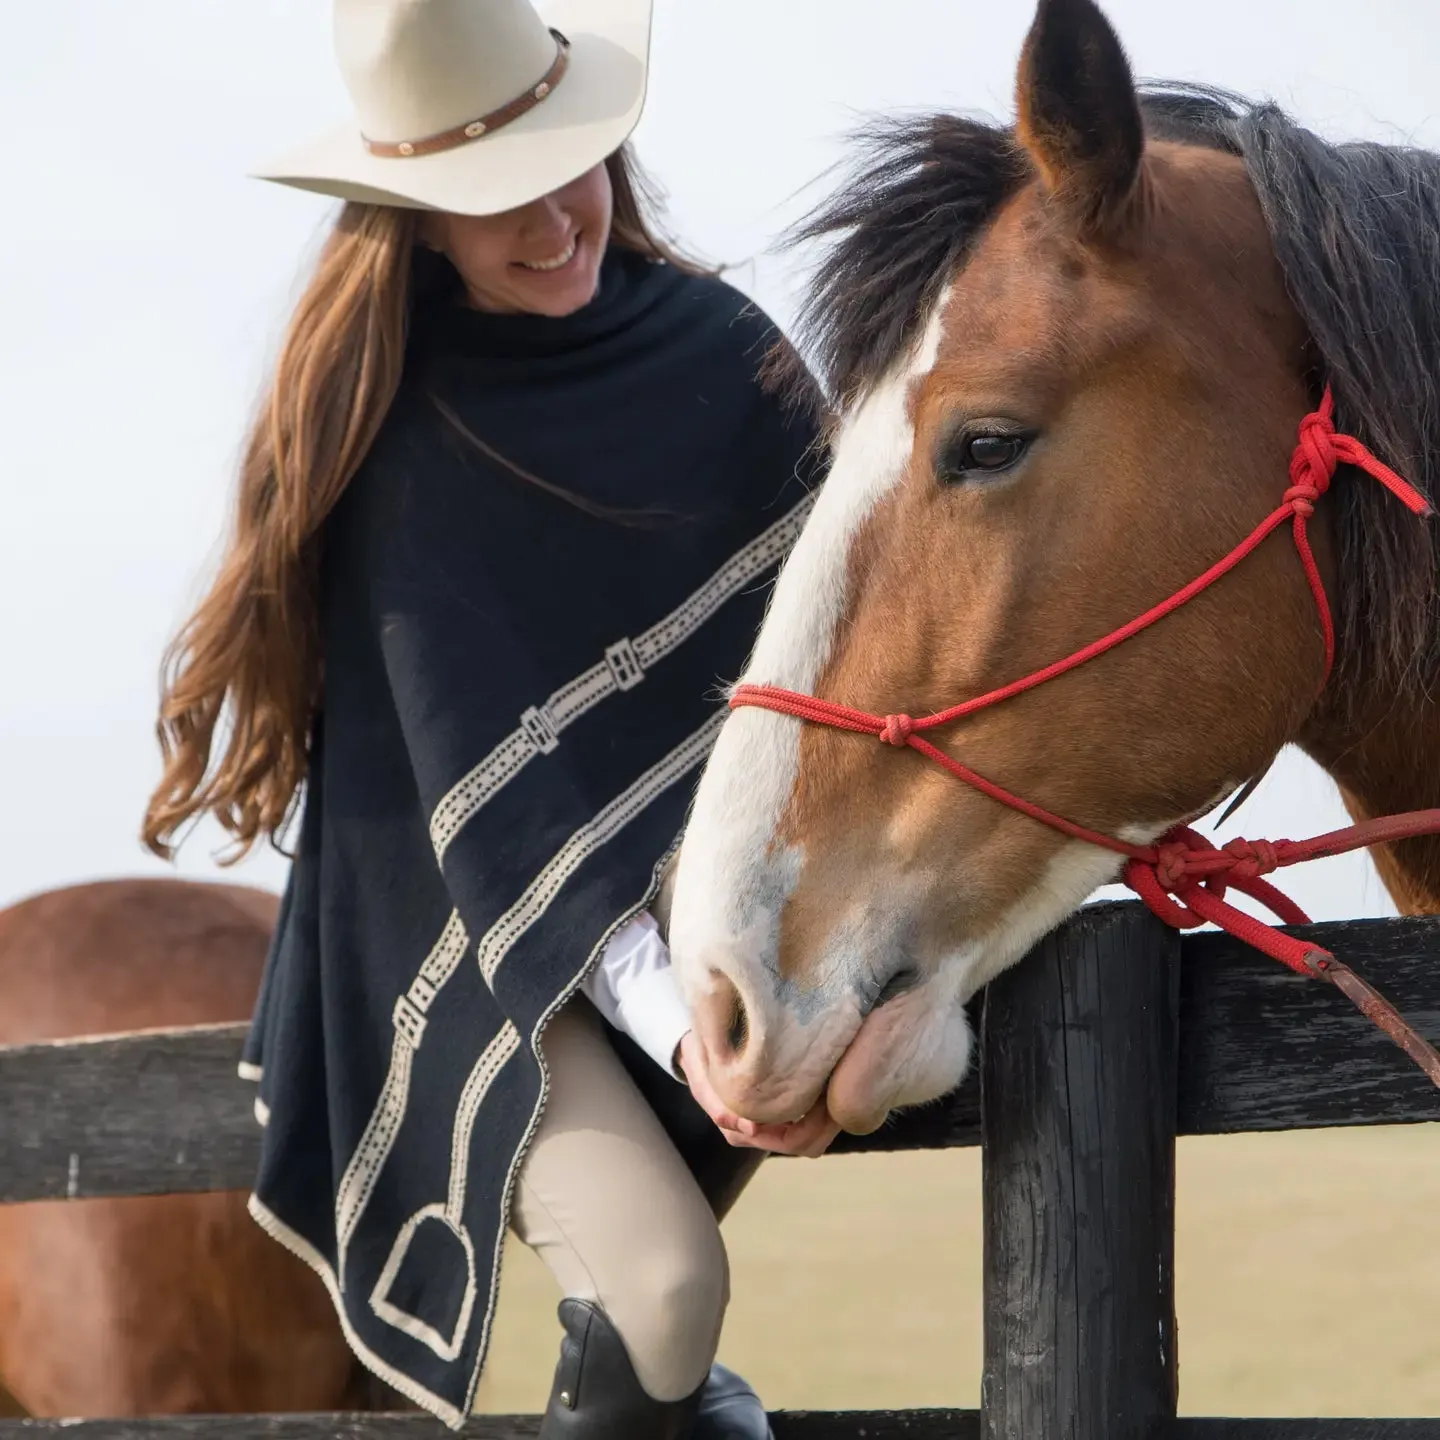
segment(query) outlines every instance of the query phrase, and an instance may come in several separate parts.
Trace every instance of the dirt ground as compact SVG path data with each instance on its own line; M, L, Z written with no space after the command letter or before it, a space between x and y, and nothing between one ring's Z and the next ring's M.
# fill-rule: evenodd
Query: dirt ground
M1183 1140L1179 1148L1177 1273L1182 1413L1262 1416L1440 1416L1440 1125ZM743 1372L774 1407L871 1408L978 1404L981 1351L980 1165L978 1151L768 1162L725 1224L734 1290L720 1357ZM552 1281L532 1254L515 1244L507 1256L498 1326L479 1407L492 1413L542 1409L559 1338Z

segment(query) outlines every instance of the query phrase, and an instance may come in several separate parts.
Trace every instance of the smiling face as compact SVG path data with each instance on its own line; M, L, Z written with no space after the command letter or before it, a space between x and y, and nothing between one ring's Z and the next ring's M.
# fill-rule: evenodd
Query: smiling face
M460 274L474 307L494 313L525 313L561 317L581 308L594 297L611 226L613 195L608 171L603 162L564 186L524 206L497 215L471 216L437 212L427 214L420 229L423 242L445 254Z
M744 682L782 686L876 713L931 714L1020 678L1072 653L1177 591L1238 542L1280 502L1298 421L1308 408L1305 328L1288 299L1263 216L1241 161L1211 149L1145 141L1120 45L1091 5L1047 0L1022 69L1020 135L1030 163L914 331L908 352L862 392L837 429L831 473L779 581ZM962 1079L970 1052L962 1002L1118 872L1118 858L1007 809L906 752L753 708L730 716L704 773L680 856L669 935L714 1086L731 1109L757 1122L793 1119L822 1094L846 1130L873 1131L894 1107L936 1099ZM1107 655L1029 693L929 734L933 742L1012 791L1093 829L1142 844L1212 805L1271 758L1312 706L1325 662L1311 597L1288 535L1276 535L1213 591ZM1323 569L1330 576L1328 537L1316 534Z

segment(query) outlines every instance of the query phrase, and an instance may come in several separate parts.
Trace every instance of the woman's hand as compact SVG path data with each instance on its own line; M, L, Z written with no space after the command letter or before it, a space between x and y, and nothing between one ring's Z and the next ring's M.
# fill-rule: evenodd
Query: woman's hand
M732 1146L762 1149L773 1153L814 1158L823 1154L839 1133L839 1125L830 1117L823 1094L808 1113L798 1121L779 1124L759 1125L738 1116L728 1109L710 1084L699 1042L692 1030L681 1038L677 1054L677 1062L696 1100L713 1120Z

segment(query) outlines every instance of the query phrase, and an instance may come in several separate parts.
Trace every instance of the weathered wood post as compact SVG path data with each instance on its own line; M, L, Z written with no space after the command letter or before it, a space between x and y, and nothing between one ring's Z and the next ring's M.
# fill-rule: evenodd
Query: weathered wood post
M983 1010L982 1115L984 1151L985 1335L982 1440L1149 1440L1168 1434L1178 1398L1173 1283L1174 1199L1180 937L1134 903L1088 908L990 986Z

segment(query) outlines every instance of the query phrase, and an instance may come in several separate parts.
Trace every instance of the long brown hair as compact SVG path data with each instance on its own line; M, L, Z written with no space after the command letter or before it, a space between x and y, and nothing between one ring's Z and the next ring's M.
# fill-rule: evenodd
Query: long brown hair
M141 839L156 855L171 857L180 828L210 812L236 842L221 863L235 863L264 835L275 845L295 812L306 772L309 734L321 687L318 593L321 528L373 442L401 382L413 257L421 211L351 202L344 205L289 323L275 368L243 453L231 533L214 583L163 655L157 731L164 771L146 809ZM613 191L611 243L695 274L706 270L659 228L660 196L625 146L605 161Z

